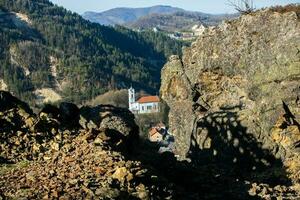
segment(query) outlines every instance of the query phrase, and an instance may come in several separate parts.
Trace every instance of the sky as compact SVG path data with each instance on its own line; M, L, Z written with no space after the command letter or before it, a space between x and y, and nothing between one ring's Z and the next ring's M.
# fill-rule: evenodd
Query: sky
M228 0L50 0L54 3L60 6L62 6L74 12L81 14L87 11L94 11L99 12L118 7L145 7L157 5L170 5L170 6L182 8L187 10L204 12L207 13L211 13L215 14L220 13L233 13L234 9L228 5ZM300 0L254 0L255 7L258 8L270 6L275 5L283 5L293 3L300 3Z

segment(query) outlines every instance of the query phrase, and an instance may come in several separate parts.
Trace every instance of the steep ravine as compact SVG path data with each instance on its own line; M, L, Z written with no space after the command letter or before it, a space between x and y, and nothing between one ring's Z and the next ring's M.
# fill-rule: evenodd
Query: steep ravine
M280 8L263 10L247 15L243 15L238 19L231 21L227 21L215 28L207 29L190 47L185 49L182 58L172 56L162 70L162 83L160 91L163 99L170 108L169 118L170 132L175 136L176 144L176 153L183 159L190 159L194 164L202 165L211 163L243 176L249 172L273 172L280 168L295 183L299 182L300 156L300 99L300 21L299 14L300 6L295 6L291 9Z

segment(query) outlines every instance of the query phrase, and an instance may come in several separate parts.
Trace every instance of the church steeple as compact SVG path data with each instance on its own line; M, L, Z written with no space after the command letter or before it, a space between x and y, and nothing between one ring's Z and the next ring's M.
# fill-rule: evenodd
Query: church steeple
M136 100L135 97L135 92L134 88L130 87L130 89L128 89L129 104L129 110L133 110L133 104L134 104Z

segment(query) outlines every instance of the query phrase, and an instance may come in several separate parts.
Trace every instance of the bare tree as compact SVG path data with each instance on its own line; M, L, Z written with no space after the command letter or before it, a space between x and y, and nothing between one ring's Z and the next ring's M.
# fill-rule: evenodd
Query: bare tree
M233 8L239 12L239 13L244 14L248 14L254 11L255 9L254 5L253 0L228 0L230 6L235 7Z

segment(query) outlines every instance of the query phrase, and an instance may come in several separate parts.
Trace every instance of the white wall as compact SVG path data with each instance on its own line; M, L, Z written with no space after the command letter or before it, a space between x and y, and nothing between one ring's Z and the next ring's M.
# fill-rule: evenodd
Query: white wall
M139 106L139 113L148 113L159 112L159 102L154 102L156 103L140 103Z

